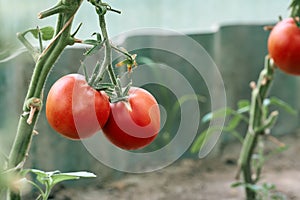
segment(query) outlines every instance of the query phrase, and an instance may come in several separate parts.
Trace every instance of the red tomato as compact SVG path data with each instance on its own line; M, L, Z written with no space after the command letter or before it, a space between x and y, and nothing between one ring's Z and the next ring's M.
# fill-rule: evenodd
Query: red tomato
M268 43L268 50L271 57L274 61L278 68L285 72L289 74L296 75L300 75L300 30L297 26L293 18L287 18L277 23L271 32L269 36Z
M108 120L106 124L103 128L103 132L110 141L117 146L123 149L130 150L138 149L143 147L147 145L153 141L157 135L160 129L160 112L158 104L153 96L147 91L141 88L132 87L129 91L129 96L126 102L122 101L115 103L110 104L111 108L111 112Z
M109 97L103 92L99 92L88 85L84 77L79 74L69 74L56 81L49 91L46 103L46 116L49 123L57 132L66 137L72 139L78 139L90 137L104 126L110 113Z

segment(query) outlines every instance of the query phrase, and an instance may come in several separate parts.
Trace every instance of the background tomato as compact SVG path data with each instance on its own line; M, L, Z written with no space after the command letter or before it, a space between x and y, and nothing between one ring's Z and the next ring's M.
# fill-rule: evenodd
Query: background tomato
M158 104L153 96L147 91L141 88L132 87L129 91L129 96L127 102L122 101L115 103L111 103L111 112L108 120L106 124L103 129L103 131L107 138L114 144L119 147L123 149L130 150L138 149L143 147L147 145L153 141L157 135L160 129L160 112Z
M293 18L288 18L283 20L276 24L276 25L271 32L268 41L268 49L270 55L273 59L278 68L285 72L289 74L296 75L300 75L300 30L297 26Z
M110 108L108 96L103 92L99 92L88 85L84 77L79 74L69 74L56 81L49 91L46 103L46 116L49 123L57 132L66 137L72 139L77 139L89 137L101 129L105 124L108 118L110 112Z

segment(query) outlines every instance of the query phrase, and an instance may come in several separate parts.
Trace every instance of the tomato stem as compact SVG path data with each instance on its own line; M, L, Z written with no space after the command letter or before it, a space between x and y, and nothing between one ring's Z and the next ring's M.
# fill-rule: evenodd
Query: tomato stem
M57 25L56 36L52 43L46 48L36 61L35 67L23 106L23 113L28 112L33 110L28 105L28 100L32 98L42 99L42 94L45 83L48 75L51 69L58 58L66 46L70 44L70 33L72 20L74 15L77 11L81 4L83 0L62 0L61 3L68 7L68 12L62 13L66 10L59 10L59 15ZM21 163L25 161L29 151L33 135L34 135L34 128L39 115L41 109L35 109L29 120L30 122L29 124L28 121L29 115L21 115L18 125L17 133L9 156L8 165L9 168L13 168L17 166ZM19 192L14 192L8 191L7 200L17 200L21 198ZM19 34L18 37L29 50L34 50L32 46L25 38L23 34ZM41 18L43 17L50 16L49 12L53 14L55 12L49 11L45 11ZM35 59L35 54L33 56Z
M265 134L266 128L266 121L268 121L267 114L263 108L263 103L267 95L273 80L274 76L274 66L272 60L269 56L266 56L264 69L261 72L258 80L255 86L252 91L252 95L250 109L250 115L248 129L246 136L244 140L238 164L239 166L237 177L238 178L241 171L242 171L245 183L245 184L250 185L256 184L260 177L253 178L252 167L252 157L258 141L259 137ZM246 186L245 189L246 190L247 200L251 200L256 199L256 192L250 188ZM274 113L268 116L272 118ZM258 176L260 174L255 174Z
M27 31L23 33L17 33L17 37L19 40L26 48L29 52L33 58L35 62L39 59L38 58L40 55L39 51L35 48L34 48L30 42L25 38L25 34L27 33Z
M99 24L102 34L103 38L105 41L105 57L101 67L100 66L99 72L97 76L94 81L96 83L101 81L105 72L108 71L109 76L111 81L115 88L115 93L116 91L117 98L123 98L122 89L121 85L119 84L115 73L112 64L112 46L110 42L106 26L105 16L106 12L101 12L98 10L97 11L97 12L99 16ZM102 5L104 4L100 0L98 3L98 5ZM99 9L100 8L96 6L96 9Z

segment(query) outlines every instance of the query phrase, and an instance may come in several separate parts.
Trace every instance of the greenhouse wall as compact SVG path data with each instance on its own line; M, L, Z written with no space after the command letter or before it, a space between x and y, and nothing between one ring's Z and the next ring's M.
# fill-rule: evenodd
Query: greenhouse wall
M267 53L266 44L268 32L263 30L263 25L243 25L238 24L234 25L221 26L217 31L209 33L201 33L189 34L188 36L200 44L216 64L222 76L225 86L227 98L227 106L235 108L237 101L241 99L249 99L251 90L249 83L256 80L263 66L264 58ZM100 173L102 177L109 177L112 173L112 169L101 164L94 157L88 153L86 148L79 141L70 141L60 136L51 129L46 120L44 111L43 110L36 129L39 134L33 138L33 147L28 158L28 164L35 168L46 170L58 169L62 171L83 170L92 170ZM0 146L4 151L10 147L16 131L17 122L21 111L21 105L25 95L33 68L33 63L30 57L27 53L23 53L8 61L0 63L0 91L2 95L0 97ZM151 49L143 52L143 56L155 61L165 63L182 73L185 77L189 77L190 83L197 94L207 98L208 102L199 103L199 107L201 111L201 117L210 110L209 93L204 83L199 79L193 79L193 72L184 67L189 64L182 58L174 58L165 52L152 52ZM276 78L270 94L278 97L290 104L295 110L299 110L300 106L300 98L299 94L300 80L277 71ZM63 54L55 66L49 77L45 90L45 95L55 80L64 75L70 73L78 72L80 65L80 60L84 60L85 48L68 48ZM144 46L153 42L160 41L165 37L172 38L173 45L177 46L176 42L185 35L138 35L132 34L126 36L120 45L129 48L132 46ZM299 127L299 119L287 113L283 110L280 110L280 116L273 133L277 135L293 134ZM234 138L227 134L223 133L218 141L224 143L235 142ZM187 150L182 157L191 157L197 159L197 155L191 153ZM135 162L124 158L119 165L125 165L130 162ZM114 159L114 152L108 151L105 153ZM162 145L160 140L156 140L153 145ZM199 122L199 135L203 128L201 122ZM179 122L173 120L174 130ZM166 102L175 97L166 96ZM151 86L149 90L156 90L155 86ZM169 139L175 136L171 133ZM218 84L214 87L218 91ZM163 96L161 96L161 101L164 101ZM220 148L217 144L216 149ZM164 77L170 79L173 77Z

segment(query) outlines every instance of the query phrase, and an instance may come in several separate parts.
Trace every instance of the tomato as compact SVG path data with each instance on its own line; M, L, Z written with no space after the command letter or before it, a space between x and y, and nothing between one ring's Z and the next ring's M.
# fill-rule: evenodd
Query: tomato
M127 101L122 101L115 103L110 103L111 111L107 124L103 127L103 131L106 136L112 143L121 148L127 150L132 150L141 148L147 145L153 141L157 135L160 129L160 112L158 104L155 98L147 91L141 88L133 87L129 90Z
M281 21L275 25L270 34L268 40L268 50L271 57L274 61L278 68L285 72L289 74L296 75L300 75L300 30L297 26L293 18L288 18Z
M109 97L103 92L97 91L90 86L88 84L83 76L79 74L70 74L61 78L54 83L49 92L46 103L46 116L48 121L52 128L65 137L72 139L78 139L90 137L102 128L105 124L110 113Z

